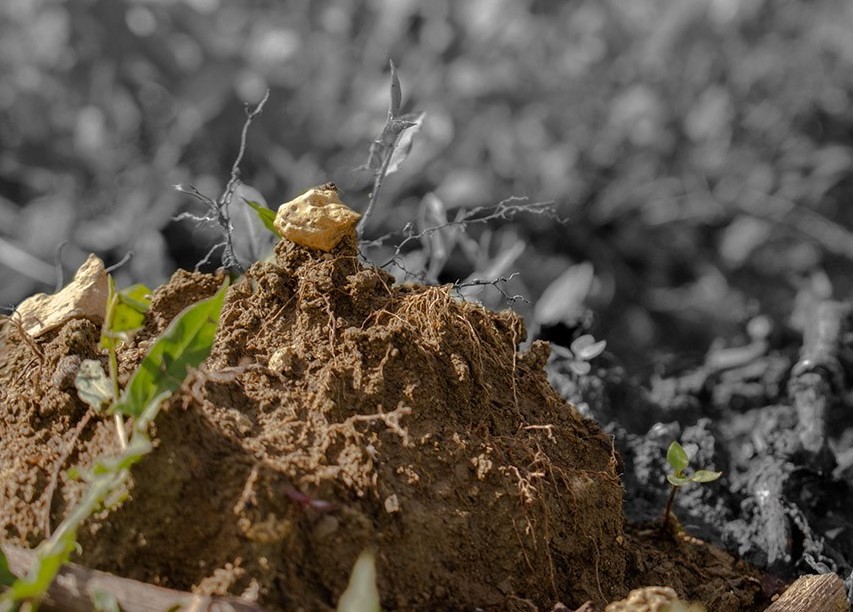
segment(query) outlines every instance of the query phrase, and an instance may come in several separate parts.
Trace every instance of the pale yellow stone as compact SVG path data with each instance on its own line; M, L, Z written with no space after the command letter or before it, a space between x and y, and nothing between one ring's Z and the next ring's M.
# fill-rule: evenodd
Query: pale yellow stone
M361 216L340 200L336 189L332 185L308 190L305 194L279 206L274 223L276 229L282 237L304 247L321 250L327 252L333 249L346 235L354 235L356 225Z
M400 503L398 498L396 494L392 494L384 500L384 506L387 513L392 514L400 511Z
M704 607L696 604L689 604L680 600L675 592L671 587L653 586L648 586L640 589L632 590L626 599L611 603L605 608L605 612L704 612Z
M288 346L283 348L277 349L269 359L269 368L276 372L283 372L288 371L292 368L295 355L295 352L293 348Z
M102 260L92 253L76 273L72 281L58 293L52 295L36 294L20 303L13 316L19 317L25 331L33 337L37 337L75 318L86 318L101 323L105 315L108 297L108 278Z

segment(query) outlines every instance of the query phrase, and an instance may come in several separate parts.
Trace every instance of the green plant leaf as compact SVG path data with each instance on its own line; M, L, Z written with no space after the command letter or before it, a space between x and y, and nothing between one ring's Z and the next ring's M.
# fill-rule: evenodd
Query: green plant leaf
M129 334L143 327L145 315L150 306L150 297L151 291L146 285L136 284L117 292L115 288L114 279L109 277L109 293L106 317L100 343L101 348L107 349L115 348L119 341L126 341Z
M679 487L684 486L693 482L690 478L673 474L668 474L667 479L672 486Z
M91 597L93 607L95 612L121 612L120 606L116 597L113 593L95 588L90 595Z
M722 472L718 472L706 470L698 470L689 478L692 482L701 483L711 482L717 480L722 474Z
M243 198L243 201L253 209L254 209L257 215L267 229L277 236L280 235L275 226L274 221L276 216L276 212L256 202Z
M11 572L6 556L1 547L0 549L0 586L10 586L15 582L16 578Z
M175 318L153 345L148 354L132 376L121 399L115 406L115 411L125 415L139 417L150 403L165 393L174 392L182 383L191 367L196 367L204 361L211 351L228 285L227 280L216 294L187 308Z
M376 572L374 555L366 550L360 555L353 568L347 588L340 598L337 608L337 612L377 612L381 611L380 597L376 583Z
M113 402L113 388L110 380L99 361L95 360L84 360L79 367L75 380L78 396L95 411L100 412L105 405Z
M68 559L71 553L76 547L76 530L68 530L62 534L57 543L57 547L37 548L37 560L26 577L15 581L0 597L0 603L13 602L18 602L29 599L39 599L45 594L62 566Z
M689 458L685 450L677 441L673 441L668 449L666 458L670 466L675 470L676 474L680 474L689 464Z

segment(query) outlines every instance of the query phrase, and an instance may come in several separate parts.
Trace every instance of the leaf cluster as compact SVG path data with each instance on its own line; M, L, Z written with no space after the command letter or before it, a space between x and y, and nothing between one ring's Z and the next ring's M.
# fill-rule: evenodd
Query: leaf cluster
M674 471L673 473L667 475L667 479L673 487L681 487L691 483L705 483L717 480L722 474L722 472L716 471L711 471L702 469L693 471L689 476L684 472L689 466L689 458L687 452L677 441L673 441L669 447L667 453L667 461Z

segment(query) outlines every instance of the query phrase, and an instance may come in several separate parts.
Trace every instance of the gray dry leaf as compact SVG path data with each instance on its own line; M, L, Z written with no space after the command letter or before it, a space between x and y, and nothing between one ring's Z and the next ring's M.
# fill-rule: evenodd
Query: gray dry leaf
M102 411L104 405L113 402L113 392L111 383L100 362L96 360L84 360L81 364L75 379L75 383L80 399L97 412Z
M592 288L594 277L593 265L589 262L582 262L569 268L546 288L536 305L534 313L534 322L539 325L553 325L559 323L571 324L572 320L582 312L584 302Z

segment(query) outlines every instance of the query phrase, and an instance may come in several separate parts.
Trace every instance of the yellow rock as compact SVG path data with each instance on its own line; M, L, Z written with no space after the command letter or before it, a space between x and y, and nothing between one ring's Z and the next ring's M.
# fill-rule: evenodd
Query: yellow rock
M76 273L72 282L54 295L37 294L23 301L17 308L13 316L19 317L26 332L34 338L62 325L73 318L87 318L101 323L105 314L108 295L108 281L103 262L92 253Z
M704 612L704 606L686 603L680 600L677 594L671 587L649 586L640 589L632 590L626 599L611 603L605 608L605 612Z
M330 252L345 236L355 233L355 227L361 216L340 200L335 185L330 183L320 187L311 189L302 195L280 206L277 212L274 222L276 229L282 237L304 247Z

